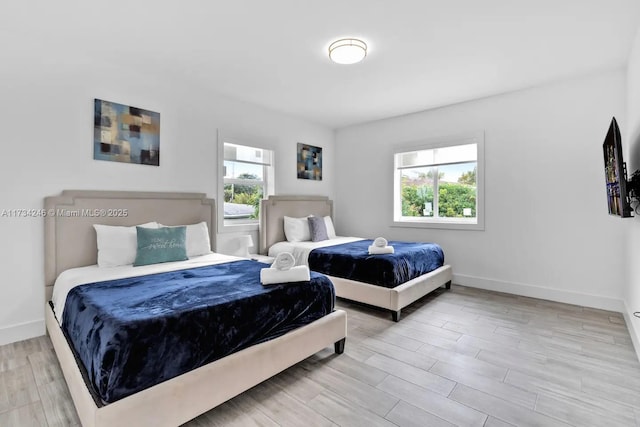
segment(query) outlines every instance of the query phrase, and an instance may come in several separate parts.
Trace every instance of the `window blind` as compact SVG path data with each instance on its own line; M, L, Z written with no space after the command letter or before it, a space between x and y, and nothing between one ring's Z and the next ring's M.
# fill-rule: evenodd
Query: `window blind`
M271 151L262 149L224 142L224 160L255 164L267 166L271 166Z
M472 162L477 161L477 144L469 144L422 150L410 151L408 152L396 153L396 169L436 166L441 165Z

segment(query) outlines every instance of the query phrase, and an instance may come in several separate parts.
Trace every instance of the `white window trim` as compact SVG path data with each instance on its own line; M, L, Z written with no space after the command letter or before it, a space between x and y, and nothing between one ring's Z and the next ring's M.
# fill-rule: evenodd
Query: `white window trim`
M225 225L224 214L224 142L240 145L249 146L272 151L273 155L271 159L271 167L267 168L269 173L263 180L251 182L255 184L260 184L266 181L266 190L263 195L264 198L275 193L275 150L273 146L257 137L219 129L217 133L217 227L218 233L251 232L257 232L259 228L259 219L245 220L250 223L242 223L245 221L239 220L233 224Z
M429 138L424 140L401 143L393 147L394 175L394 188L392 196L393 216L392 227L449 229L460 230L485 230L485 210L484 169L485 165L484 146L485 140L483 131L476 132L449 136ZM477 170L476 174L477 194L476 222L465 224L465 218L440 218L427 220L422 217L416 217L412 219L405 217L399 221L396 213L401 212L401 200L396 197L401 184L395 163L396 154L411 151L425 150L456 145L470 144L477 143Z

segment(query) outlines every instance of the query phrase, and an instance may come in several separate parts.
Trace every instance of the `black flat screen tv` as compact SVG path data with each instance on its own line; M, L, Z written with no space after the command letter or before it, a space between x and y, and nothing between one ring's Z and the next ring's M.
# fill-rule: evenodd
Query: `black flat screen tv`
M620 131L615 117L613 117L603 144L604 162L605 170L606 186L609 214L624 217L631 217L631 212L630 199L627 190L627 182L626 165L623 160Z

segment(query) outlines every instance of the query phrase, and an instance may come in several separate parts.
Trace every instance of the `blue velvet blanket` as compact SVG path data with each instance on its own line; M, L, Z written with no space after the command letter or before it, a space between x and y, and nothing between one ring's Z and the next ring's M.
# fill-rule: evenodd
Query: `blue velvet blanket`
M392 288L410 280L439 268L444 264L444 254L440 246L436 244L393 241L387 243L394 247L395 254L368 255L368 247L374 243L371 239L353 242L315 249L309 253L308 263L311 270L333 276L385 287Z
M86 370L86 375L96 395L103 404L110 403L252 345L272 339L320 318L333 311L335 299L333 284L327 277L316 273L311 273L311 281L262 286L259 280L259 271L265 264L247 260L196 268L82 285L72 289L68 295L64 312L62 327L76 354Z

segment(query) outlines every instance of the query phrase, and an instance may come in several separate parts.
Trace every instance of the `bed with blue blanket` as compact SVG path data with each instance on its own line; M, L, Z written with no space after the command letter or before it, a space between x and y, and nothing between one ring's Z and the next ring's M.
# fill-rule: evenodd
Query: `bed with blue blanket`
M343 237L328 233L328 239L317 241L288 241L284 231L284 216L300 220L310 216L332 218L334 204L328 198L321 196L271 196L266 200L261 201L260 250L272 257L282 252L293 253L297 265L308 265L312 271L320 272L329 276L334 284L337 296L343 298L390 310L395 321L399 321L402 309L436 289L442 286L449 288L452 280L452 268L445 263L445 256L441 247L434 243L390 241L389 245L394 247L394 254L369 255L368 248L374 240L351 237Z
M444 254L442 249L439 245L431 243L391 241L387 244L395 249L393 254L370 255L367 248L373 244L373 240L364 239L345 243L321 247L311 250L308 257L308 264L311 270L332 276L357 281L388 288L393 288L444 266Z
M259 272L266 264L213 252L181 261L139 266L99 267L96 263L96 217L63 215L45 218L45 324L82 425L102 427L117 425L155 426L178 426L226 401L332 344L337 353L343 352L346 335L346 313L334 308L335 290L328 276L313 272L309 281L262 286ZM155 221L170 225L207 223L211 248L215 248L215 203L200 193L169 193L102 191L64 191L61 195L45 198L45 208L54 212L110 209L127 212L127 216L98 219L104 225L127 226Z
M265 286L260 284L259 273L264 264L248 260L244 260L86 284L74 287L67 295L61 326L77 358L81 361L94 395L103 404L108 404L253 345L270 340L319 319L333 311L335 295L333 285L326 276L312 272L311 281Z

